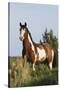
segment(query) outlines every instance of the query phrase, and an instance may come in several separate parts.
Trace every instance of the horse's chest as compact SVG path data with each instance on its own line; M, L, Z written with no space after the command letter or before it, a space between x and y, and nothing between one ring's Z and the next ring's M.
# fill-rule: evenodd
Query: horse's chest
M44 61L46 58L46 53L44 49L39 49L41 48L37 47L37 59L40 61Z

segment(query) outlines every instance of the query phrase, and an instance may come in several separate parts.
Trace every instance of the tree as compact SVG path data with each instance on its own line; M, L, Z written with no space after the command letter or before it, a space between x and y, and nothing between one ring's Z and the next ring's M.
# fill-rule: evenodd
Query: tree
M53 30L51 28L50 32L47 32L47 27L43 35L43 42L46 42L50 44L54 49L55 50L59 49L58 48L58 38L57 40L56 36L53 35Z

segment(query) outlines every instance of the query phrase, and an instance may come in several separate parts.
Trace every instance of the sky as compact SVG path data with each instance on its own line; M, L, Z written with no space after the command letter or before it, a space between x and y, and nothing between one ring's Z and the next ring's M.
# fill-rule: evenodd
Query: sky
M9 22L8 20L9 25L8 23L9 37L9 56L21 56L22 54L22 43L19 39L19 27L20 29L19 23L21 22L23 25L26 21L27 25L27 26L30 32L34 42L39 42L41 38L42 41L42 35L47 27L47 31L49 32L51 28L53 30L53 34L57 37L58 37L58 6L56 5L52 5L38 4L33 4L19 3L9 3L8 8L8 16L9 20L8 18Z

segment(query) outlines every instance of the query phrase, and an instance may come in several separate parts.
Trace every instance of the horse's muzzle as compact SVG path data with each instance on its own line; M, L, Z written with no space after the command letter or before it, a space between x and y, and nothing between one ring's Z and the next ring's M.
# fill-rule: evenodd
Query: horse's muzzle
M19 37L20 40L23 41L22 37Z

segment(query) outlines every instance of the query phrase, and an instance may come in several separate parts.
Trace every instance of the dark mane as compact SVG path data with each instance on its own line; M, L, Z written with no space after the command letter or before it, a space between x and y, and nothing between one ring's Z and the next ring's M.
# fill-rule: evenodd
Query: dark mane
M33 40L31 36L31 34L28 29L27 27L26 29L33 43Z

